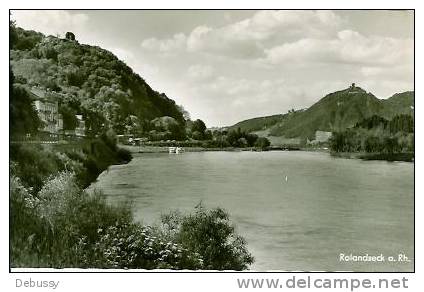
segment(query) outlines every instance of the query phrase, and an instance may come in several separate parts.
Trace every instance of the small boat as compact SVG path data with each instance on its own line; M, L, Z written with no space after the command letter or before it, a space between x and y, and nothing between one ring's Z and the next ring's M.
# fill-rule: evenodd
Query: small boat
M179 154L184 152L184 149L181 147L169 147L169 153L172 154Z

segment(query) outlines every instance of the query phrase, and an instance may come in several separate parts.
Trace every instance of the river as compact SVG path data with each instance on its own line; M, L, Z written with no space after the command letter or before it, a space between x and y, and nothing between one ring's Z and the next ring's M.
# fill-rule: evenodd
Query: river
M227 210L239 233L247 240L248 248L256 258L251 270L318 271L414 271L414 164L403 162L365 161L353 159L333 158L327 153L295 151L291 152L276 151L272 152L193 152L176 155L160 153L136 154L129 164L112 166L89 188L102 190L112 204L127 200L132 202L136 219L149 225L159 221L160 215L174 209L190 213L200 201L207 207L221 206ZM351 255L383 255L385 260L381 262L348 261L340 260L340 254ZM390 256L396 258L396 262L389 261ZM402 253L408 260L401 256L402 261L397 261Z

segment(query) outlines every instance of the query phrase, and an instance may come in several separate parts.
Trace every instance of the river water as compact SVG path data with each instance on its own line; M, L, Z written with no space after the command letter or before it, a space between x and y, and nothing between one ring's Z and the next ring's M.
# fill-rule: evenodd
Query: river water
M207 207L222 207L229 211L231 220L236 224L237 232L247 239L248 248L256 258L251 270L317 271L413 271L414 262L414 164L402 162L366 161L353 159L333 158L328 153L278 151L280 152L195 152L177 155L159 153L155 154L135 154L130 164L112 166L89 188L102 190L110 202L132 201L136 219L147 224L158 222L161 214L177 209L184 212L191 212L200 201ZM340 260L340 254L384 256L384 262L357 262ZM402 253L408 260L401 256L402 261L390 262L390 256L397 260Z

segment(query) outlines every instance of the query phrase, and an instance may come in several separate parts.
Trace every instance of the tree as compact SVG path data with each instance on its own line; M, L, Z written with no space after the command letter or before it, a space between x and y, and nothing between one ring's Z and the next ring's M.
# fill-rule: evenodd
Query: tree
M236 141L236 142L234 146L243 148L249 146L248 141L247 142L246 138L242 137L240 138Z
M412 116L403 114L399 115L397 115L389 122L390 133L404 132L407 133L413 133L414 129L414 122Z
M13 73L10 69L10 93L9 114L10 112L9 120L10 132L12 137L21 137L27 134L36 134L43 124L39 117L34 105L33 101L30 96L26 89L18 85L13 85L13 80L14 78Z
M384 140L384 147L386 152L390 154L399 152L399 146L398 141L396 138L392 137L385 137Z
M185 139L185 128L174 118L167 116L163 116L165 117L160 117L155 119L151 121L151 123L156 131L163 134L164 135L159 135L166 139L181 140Z
M243 135L242 136L246 139L248 146L253 147L256 142L258 138L259 137L255 134L252 134L243 132Z
M59 112L62 116L63 122L63 129L66 130L73 130L77 127L79 122L76 116L76 112L66 104L61 104L59 108Z
M16 31L16 25L15 21L10 20L9 25L9 49L12 49L13 47L16 43L18 39L18 35Z
M377 115L374 115L370 117L365 119L357 123L356 122L355 128L359 128L359 127L367 129L371 129L379 127L386 128L388 121L382 117L381 117Z
M365 151L370 153L375 152L379 152L382 150L382 146L379 138L374 136L369 136L367 137L366 138L364 144Z
M182 105L179 105L177 106L179 110L182 114L184 119L187 121L189 121L191 119L190 114Z
M256 147L261 148L259 149L264 149L270 146L270 141L265 137L259 137L256 141L254 145Z
M329 140L331 150L337 152L341 152L345 151L345 133L343 132L333 132L332 136Z
M194 121L192 127L192 132L197 131L203 134L205 132L206 128L207 128L205 124L202 120L198 119Z

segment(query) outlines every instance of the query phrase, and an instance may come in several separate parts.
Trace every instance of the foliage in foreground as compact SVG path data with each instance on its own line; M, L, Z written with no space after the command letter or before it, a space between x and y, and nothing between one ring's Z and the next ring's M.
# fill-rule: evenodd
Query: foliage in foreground
M19 178L12 176L10 181L11 189L11 257L12 267L46 267L63 268L68 267L88 268L189 269L214 269L218 270L229 269L238 270L247 269L254 259L247 250L245 240L236 234L226 212L221 209L207 210L199 205L194 214L184 216L175 212L164 216L161 224L157 226L144 226L133 221L130 208L126 205L114 206L107 204L103 196L96 192L89 195L78 186L74 173L62 172L46 181L37 195L31 194L22 184Z
M200 203L193 214L184 216L178 212L172 212L166 215L162 216L162 222L165 227L166 234L170 238L185 248L199 254L203 264L203 269L226 270L242 270L247 269L249 265L253 263L253 258L246 248L246 242L243 237L236 234L235 227L229 222L229 214L224 210L220 208L209 210L205 209Z
M78 184L82 187L86 187L97 178L99 174L112 164L116 164L130 161L132 157L129 151L117 147L113 138L103 134L101 137L95 139L82 142L81 145L72 145L64 149L56 149L61 146L55 146L32 144L10 144L11 174L20 178L21 182L33 194L37 193L42 187L45 181L51 176L56 174L61 171L68 171L75 172Z

